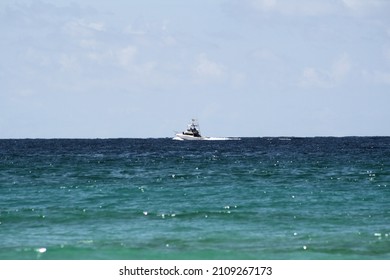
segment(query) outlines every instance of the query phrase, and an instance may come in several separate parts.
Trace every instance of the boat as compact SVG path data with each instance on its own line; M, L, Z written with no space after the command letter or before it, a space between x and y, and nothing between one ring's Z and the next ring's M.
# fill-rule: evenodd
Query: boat
M185 131L178 133L175 134L174 140L206 140L209 138L207 137L203 137L201 134L198 121L196 120L198 119L192 119L190 124L188 124L187 128Z
M236 137L207 137L202 135L200 131L199 123L198 123L197 119L193 119L192 118L191 123L189 123L186 130L182 132L175 132L175 136L173 140L220 140L241 140L240 138Z

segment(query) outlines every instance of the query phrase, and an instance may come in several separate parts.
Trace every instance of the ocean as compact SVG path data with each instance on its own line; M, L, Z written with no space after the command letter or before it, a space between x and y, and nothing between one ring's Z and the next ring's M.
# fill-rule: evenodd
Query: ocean
M228 141L175 141L171 139L0 139L0 260L36 259L79 260L83 259L100 260L123 259L152 260L156 259L187 260L261 259L289 260L390 259L390 137L316 137L312 138L245 138Z

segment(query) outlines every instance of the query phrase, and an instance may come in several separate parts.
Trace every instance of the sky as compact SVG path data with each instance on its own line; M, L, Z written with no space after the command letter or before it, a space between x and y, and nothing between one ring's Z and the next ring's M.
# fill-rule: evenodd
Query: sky
M290 136L304 137L321 136L390 136L390 1L386 0L175 0L114 1L96 0L69 1L65 0L2 0L0 6L0 138L125 138L172 137L175 131L183 131L192 118L197 118L204 136L224 137L228 136L249 137Z

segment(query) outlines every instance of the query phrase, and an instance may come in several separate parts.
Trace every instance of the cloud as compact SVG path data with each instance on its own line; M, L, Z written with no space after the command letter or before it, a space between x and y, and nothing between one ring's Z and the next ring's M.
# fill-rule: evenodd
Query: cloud
M66 23L64 27L65 32L73 36L91 36L95 34L93 33L105 31L105 25L103 22L93 21L88 21L84 19L75 19L77 20L72 20Z
M82 48L89 49L97 49L98 45L98 41L94 39L81 39L79 44Z
M219 80L223 78L224 78L226 71L224 66L210 59L206 56L207 55L203 53L198 56L197 64L194 68L194 71L197 77L201 79L212 80Z
M329 69L319 69L312 67L305 67L303 71L302 76L300 83L301 87L311 87L330 88L335 86L339 84L344 81L347 77L351 70L351 63L347 55L345 53L333 62Z
M127 67L133 63L137 53L137 47L130 45L126 47L119 50L116 55L118 60L119 64L125 67Z
M368 2L369 1L356 0L342 0L343 6L344 4L347 8L356 9L360 8L366 3L364 2Z
M135 25L131 24L129 25L124 29L124 33L127 34L137 36L143 36L147 34L147 33L148 32L143 29L134 27L134 26Z
M275 53L267 49L263 48L255 50L252 54L253 58L260 60L275 61L279 61L280 59Z
M378 9L382 8L387 5L388 5L387 0L341 0L344 6L350 9L357 11L367 11L367 9Z
M351 64L347 55L345 54L344 54L333 63L332 68L330 73L331 79L332 79L337 82L341 81L346 78L351 69Z
M75 73L79 73L81 70L81 65L80 65L78 60L75 56L68 54L62 54L59 59L59 63L61 67L62 70Z
M302 15L315 16L332 13L336 10L337 6L338 5L331 1L323 1L301 0L292 1L290 0L251 0L251 5L257 10L264 13L272 12L273 13L278 13L284 15Z
M329 75L327 73L312 67L307 67L303 70L302 79L300 85L304 87L329 87L331 84L329 79Z
M267 11L273 10L277 8L277 1L275 0L255 0L257 1L253 1L253 5L260 10Z
M368 84L379 85L383 85L387 86L390 85L390 72L386 71L382 71L376 70L372 71L364 70L362 71L362 75L366 82L370 83Z
M376 71L374 74L374 81L376 81L378 83L389 85L390 85L390 72L386 72Z
M385 8L390 6L389 1L385 0L335 0L331 1L327 0L297 0L293 1L289 0L248 0L251 7L262 13L276 13L291 16L315 16L339 14L347 11L353 14L362 15L378 12L382 12Z

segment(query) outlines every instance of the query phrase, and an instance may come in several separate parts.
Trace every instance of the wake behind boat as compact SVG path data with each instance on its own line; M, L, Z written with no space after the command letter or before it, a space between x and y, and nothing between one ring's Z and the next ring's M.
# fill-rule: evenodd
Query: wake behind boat
M175 140L241 140L238 138L218 137L206 137L201 135L199 124L197 120L198 119L192 119L190 124L188 124L187 129L184 131L180 133L176 133L174 138L172 139Z

